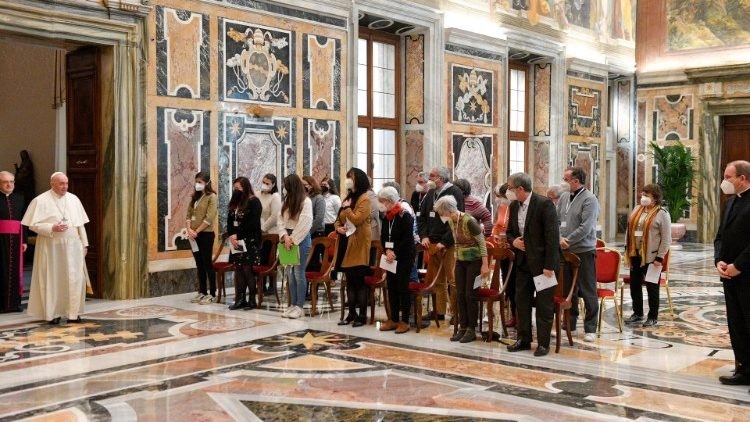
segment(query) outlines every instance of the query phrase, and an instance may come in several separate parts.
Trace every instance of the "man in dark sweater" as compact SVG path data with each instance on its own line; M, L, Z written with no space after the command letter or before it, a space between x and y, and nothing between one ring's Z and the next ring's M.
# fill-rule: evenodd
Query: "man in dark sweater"
M463 192L451 183L450 169L442 166L434 168L430 171L428 184L430 188L421 204L420 211L420 218L418 218L418 230L421 243L425 249L430 250L431 245L435 246L429 260L428 267L444 265L436 283L436 315L428 315L423 318L433 318L444 319L448 299L447 286L453 280L455 268L454 238L447 222L443 222L434 209L434 205L437 199L451 194L456 200L458 210L464 212L464 199Z

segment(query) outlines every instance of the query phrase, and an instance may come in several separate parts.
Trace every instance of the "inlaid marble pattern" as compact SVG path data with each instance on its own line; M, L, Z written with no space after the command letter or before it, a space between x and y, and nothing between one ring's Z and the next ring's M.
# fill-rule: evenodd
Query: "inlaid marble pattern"
M602 110L601 90L597 89L569 84L568 89L569 110L568 121L568 135L601 138Z
M341 40L312 34L303 34L302 60L303 66L303 104L305 108L312 108L326 110L340 110L341 82Z
M157 166L157 195L159 230L158 251L164 251L190 248L187 240L182 239L185 219L195 183L194 176L198 171L208 171L210 159L210 147L209 142L210 126L209 111L189 110L157 107L157 154L159 158Z
M457 64L451 64L451 93L452 123L458 123L493 126L493 107L495 83L493 71L479 68L472 68Z
M295 150L296 119L282 117L262 118L236 113L221 113L220 118L218 154L219 152L219 168L224 169L219 175L218 189L220 226L225 228L226 212L228 201L231 196L232 182L236 177L243 176L248 177L254 189L259 190L263 176L268 173L275 174L280 181L296 167Z
M535 191L541 194L546 192L546 190L549 186L549 155L550 145L549 141L535 141L533 144L532 158L533 162L533 187Z
M294 87L295 75L294 60L295 32L221 18L219 22L220 40L219 51L220 85L220 96L221 100L257 103L265 103L286 106L294 106Z
M208 99L210 87L209 52L209 16L189 11L157 6L155 15L156 21L156 73L157 95L164 96L173 96L185 98Z
M592 191L595 195L599 195L600 169L601 165L600 160L600 146L597 144L571 143L568 146L568 166L582 167L586 172L588 176L586 183L586 188Z
M647 127L646 112L647 103L643 100L639 99L637 105L636 147L636 169L635 173L636 187L636 192L641 192L645 185L646 167L646 131Z
M550 114L551 92L551 79L552 63L547 63L543 64L534 64L534 127L533 132L535 136L550 136Z
M415 190L417 174L423 170L423 162L424 130L405 130L406 161L405 165L406 171L406 184L403 190L402 195L406 198L410 198L411 193Z
M682 141L692 139L693 103L693 95L686 95L677 94L673 95L659 96L654 98L654 112L652 132L656 140L678 140Z
M471 185L472 195L486 202L491 190L491 165L493 158L492 149L493 135L473 135L458 133L452 133L452 149L454 168L454 176L456 179L460 178L467 179Z
M316 180L320 180L326 177L331 177L339 181L340 155L340 126L338 121L328 120L304 119L305 135L305 140L303 149L304 157L304 174L313 176Z
M424 62L425 53L424 48L424 35L420 34L415 36L408 35L404 38L405 42L405 92L406 116L404 121L408 124L424 124L424 79L425 75Z

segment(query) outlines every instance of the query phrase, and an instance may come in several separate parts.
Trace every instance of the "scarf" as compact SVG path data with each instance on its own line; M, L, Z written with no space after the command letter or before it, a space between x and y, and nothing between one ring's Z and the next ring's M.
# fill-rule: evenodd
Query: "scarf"
M646 266L646 245L648 244L649 238L650 227L655 217L661 209L661 207L655 206L649 210L645 207L639 205L634 213L628 223L626 242L626 264L630 266L630 257L635 256L641 256L641 266ZM635 232L637 228L638 222L641 216L644 212L648 213L644 222L642 241L640 250L636 250Z
M402 209L399 203L397 203L390 209L392 210L387 211L385 218L389 221L391 221L400 213Z

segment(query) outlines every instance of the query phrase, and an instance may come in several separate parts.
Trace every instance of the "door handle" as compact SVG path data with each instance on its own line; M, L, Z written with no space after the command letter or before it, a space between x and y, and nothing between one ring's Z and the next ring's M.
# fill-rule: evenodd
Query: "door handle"
M83 165L87 164L88 160L77 160L76 163L76 165Z

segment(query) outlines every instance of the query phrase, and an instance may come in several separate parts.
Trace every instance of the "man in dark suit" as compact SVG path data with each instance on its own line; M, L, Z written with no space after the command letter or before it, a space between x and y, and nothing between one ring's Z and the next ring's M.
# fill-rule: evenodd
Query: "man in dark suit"
M551 200L544 196L531 192L531 177L524 173L514 173L508 179L508 188L506 195L511 201L507 233L507 239L516 251L515 269L516 276L517 341L508 347L508 351L513 352L524 350L530 350L532 337L531 320L532 299L536 290L533 277L543 274L548 277L553 276L559 265L560 256L559 235L559 223L555 207ZM554 286L536 292L536 321L538 345L534 355L543 356L548 354L554 310Z
M733 376L719 376L720 383L731 385L750 385L750 190L750 162L742 160L729 163L725 169L721 189L724 194L732 195L728 201L714 242L716 267L723 283L730 340L735 356L736 367Z

